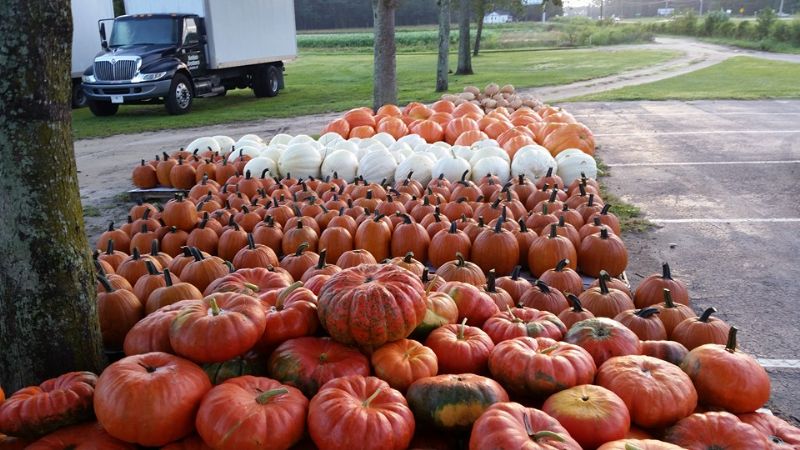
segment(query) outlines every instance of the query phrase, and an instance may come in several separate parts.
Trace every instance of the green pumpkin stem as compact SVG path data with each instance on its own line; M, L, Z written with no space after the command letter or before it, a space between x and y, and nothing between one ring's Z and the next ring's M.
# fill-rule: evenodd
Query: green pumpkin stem
M319 259L318 257L318 262L315 268L318 270L322 270L323 269L327 266L326 261L327 249L323 249L318 253Z
M371 401L373 401L380 393L383 389L383 387L380 387L372 394L366 399L362 402L362 406L366 408L370 406Z
M152 261L148 259L149 260L145 260L145 265L147 269L149 275L158 275L159 273Z
M676 305L675 305L671 295L671 291L669 289L665 288L663 289L663 293L664 303L666 308L676 308Z
M165 281L166 287L170 287L173 286L173 281L170 272L168 268L164 268L163 274Z
M247 235L248 249L253 250L257 249L256 248L256 245L254 241L253 235L252 233L248 233Z
M115 290L111 285L109 281L106 277L102 275L98 275L97 278L107 293L111 293L115 291Z
M262 393L256 398L256 402L261 405L263 405L269 402L271 398L281 395L287 394L289 393L288 389L284 388L279 388L277 389L273 389L266 391Z
M309 243L307 242L302 242L297 248L297 249L294 256L301 256L304 251L309 248Z
M209 307L210 305L212 315L214 316L218 316L221 312L221 310L219 306L216 301L216 299L212 297L209 302Z
M465 328L466 326L467 318L465 317L459 325L458 328L457 338L460 340L464 339Z
M550 232L549 237L551 239L553 239L557 237L557 225L555 224L551 224Z
M234 266L231 262L226 260L224 263L227 267L229 271L229 273L233 273L236 272L236 268Z

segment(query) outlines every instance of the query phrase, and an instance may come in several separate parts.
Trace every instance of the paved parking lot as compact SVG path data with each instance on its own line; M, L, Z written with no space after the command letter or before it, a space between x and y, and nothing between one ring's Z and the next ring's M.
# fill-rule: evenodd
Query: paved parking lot
M687 283L696 312L714 305L719 311L718 316L739 327L739 346L762 360L773 380L773 395L768 407L786 419L800 423L800 403L795 399L800 386L800 205L797 196L800 174L800 101L701 101L675 102L576 103L564 106L592 129L601 148L599 155L610 168L611 176L605 179L611 190L630 203L640 206L648 219L659 225L653 231L625 236L631 257L628 273L634 286L645 275L659 270L661 261L669 261L673 274Z

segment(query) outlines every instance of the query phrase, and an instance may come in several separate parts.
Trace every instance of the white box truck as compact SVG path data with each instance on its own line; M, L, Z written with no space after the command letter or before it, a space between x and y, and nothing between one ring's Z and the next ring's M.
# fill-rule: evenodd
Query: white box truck
M98 116L108 116L116 113L121 103L163 102L169 114L183 114L189 112L194 97L224 95L227 90L239 88L252 88L256 97L274 97L283 86L284 61L296 58L297 50L293 0L125 0L126 15L113 19L113 23L103 22L100 26L101 43L106 52L95 58L94 63L84 74L82 86L92 112Z
M113 4L112 0L72 0L71 5L73 29L71 69L72 85L72 101L73 107L85 106L86 100L81 87L81 78L86 69L93 64L95 56L102 51L98 36L98 21L114 16Z

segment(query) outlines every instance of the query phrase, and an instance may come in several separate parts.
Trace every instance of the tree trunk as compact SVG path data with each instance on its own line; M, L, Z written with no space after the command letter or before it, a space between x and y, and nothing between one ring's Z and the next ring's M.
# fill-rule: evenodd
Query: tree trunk
M473 53L473 56L478 56L480 48L483 26L484 25L483 21L486 11L486 0L479 0L478 5L476 16L477 26L475 42Z
M397 104L396 63L395 20L395 12L397 5L397 0L372 0L374 23L374 70L373 109L376 110L386 104Z
M95 279L87 240L85 236L71 132L71 87L70 70L72 26L70 0L1 0L0 8L0 71L3 75L0 90L0 200L0 339L3 348L0 354L0 383L8 393L66 372L78 370L100 371L105 363L96 308Z
M448 91L449 62L450 20L450 0L438 0L438 4L440 9L439 14L439 32L437 70L436 92Z
M472 0L460 0L459 38L459 44L458 61L456 75L468 75L473 73L471 61L470 42L470 4Z

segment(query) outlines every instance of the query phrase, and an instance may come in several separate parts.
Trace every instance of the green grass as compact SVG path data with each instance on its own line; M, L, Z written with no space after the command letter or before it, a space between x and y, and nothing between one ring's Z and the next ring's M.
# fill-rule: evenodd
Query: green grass
M633 100L664 100L739 99L743 100L773 98L795 98L800 97L800 64L740 56L726 60L716 65L687 74L655 82L608 91L570 99L569 101L610 101Z
M800 47L784 42L777 42L771 39L757 40L751 40L731 38L721 37L700 37L696 39L703 41L721 45L726 45L748 49L782 53L800 54Z
M642 232L647 231L656 225L643 217L640 208L625 202L620 198L609 191L606 185L603 181L603 178L612 176L609 168L600 157L595 156L598 170L598 180L600 184L600 195L603 199L604 203L613 205L611 210L618 218L620 222L620 227L623 232Z
M230 91L227 96L195 100L191 114L179 116L168 116L162 105L138 105L122 106L116 116L100 118L93 116L87 108L73 111L73 135L78 139L165 129L183 128L279 117L291 117L308 114L346 110L358 106L371 105L372 87L372 54L334 54L304 53L295 61L286 65L286 87L277 98L256 99L250 89ZM451 92L460 91L466 85L484 86L490 82L511 83L518 87L533 87L563 84L600 77L664 62L677 56L679 52L643 50L605 51L600 59L595 50L554 50L550 51L522 51L486 52L473 60L474 76L450 76ZM441 96L435 92L436 53L397 56L399 104L405 104L411 101L434 101ZM456 56L451 55L451 67L455 70Z

